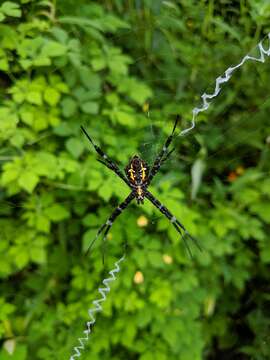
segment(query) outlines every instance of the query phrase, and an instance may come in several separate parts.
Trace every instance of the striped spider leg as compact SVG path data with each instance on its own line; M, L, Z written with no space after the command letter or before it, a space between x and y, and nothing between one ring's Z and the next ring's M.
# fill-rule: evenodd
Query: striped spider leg
M180 119L179 115L177 115L176 118L172 132L167 139L162 149L158 154L150 171L149 174L147 182L148 186L149 185L153 178L159 170L161 166L168 158L175 149L170 150L172 151L167 152L170 145L173 139L173 137L177 124L178 123Z
M110 169L119 177L130 187L130 186L129 182L125 176L121 171L117 165L104 153L101 148L96 145L90 137L86 130L81 126L81 129L84 133L96 151L103 159L103 161L99 159L97 160L100 162Z
M105 241L108 233L113 224L116 219L135 197L136 196L134 192L131 192L127 197L112 213L108 219L99 229L95 237L90 244L86 252L86 254L89 252L95 242L103 231L104 230L105 230L103 236L103 242ZM103 264L104 262L104 256L103 258Z
M190 257L192 258L192 254L189 246L185 238L186 234L196 245L201 252L203 250L202 249L197 240L189 234L189 233L185 228L183 224L179 221L177 219L164 205L160 203L160 201L153 196L147 189L145 192L145 197L157 208L158 208L161 213L166 216L173 225L182 238L186 247Z

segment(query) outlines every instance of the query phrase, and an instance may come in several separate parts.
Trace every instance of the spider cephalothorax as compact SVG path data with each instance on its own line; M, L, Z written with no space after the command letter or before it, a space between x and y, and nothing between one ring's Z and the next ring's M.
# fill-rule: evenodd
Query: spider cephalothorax
M108 219L99 229L96 236L93 240L88 249L88 251L104 229L104 235L103 239L104 241L114 221L135 197L138 204L143 203L144 198L147 198L162 214L166 216L178 232L182 237L191 256L189 248L185 240L185 235L192 239L197 245L200 248L195 239L188 233L183 224L178 221L176 217L150 193L147 189L152 180L157 173L161 166L168 158L174 150L167 151L172 141L173 137L179 117L177 116L172 132L167 139L164 145L158 154L150 170L148 166L138 155L133 156L130 161L125 170L125 175L120 169L92 140L84 128L81 127L83 131L95 149L98 154L103 158L98 160L111 170L127 184L131 191L125 200L116 208ZM182 233L183 230L184 236Z
M145 161L142 160L139 156L135 155L136 156L133 156L125 170L127 176L129 180L131 185L134 190L137 201L138 204L143 203L144 195L145 197L145 192L147 185L147 183L149 168Z

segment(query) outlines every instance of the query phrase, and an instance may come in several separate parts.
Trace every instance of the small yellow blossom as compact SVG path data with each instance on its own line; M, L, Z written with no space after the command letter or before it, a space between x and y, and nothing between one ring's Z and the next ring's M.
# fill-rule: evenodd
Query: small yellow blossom
M244 167L242 166L238 166L236 169L236 173L239 175L243 174L244 170Z
M149 111L149 103L147 102L146 101L143 105L143 109L142 107L143 111L144 113L145 111L145 113Z
M112 233L108 233L107 236L107 240L111 240L113 236L112 237Z
M205 301L204 308L204 312L206 316L212 316L215 310L216 301L214 297L208 297Z
M163 260L165 264L172 264L173 260L173 259L170 255L166 254L163 255Z
M143 283L144 279L143 273L141 271L137 271L134 276L134 283L139 284Z
M137 225L140 227L144 227L148 225L148 219L144 216L143 215L141 216L137 219Z

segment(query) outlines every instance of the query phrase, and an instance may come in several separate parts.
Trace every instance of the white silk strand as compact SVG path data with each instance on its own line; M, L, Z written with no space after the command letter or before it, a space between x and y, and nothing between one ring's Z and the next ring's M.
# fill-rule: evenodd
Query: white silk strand
M78 339L79 345L73 348L73 354L70 358L70 360L74 360L80 357L82 352L85 348L92 330L91 330L96 321L95 313L103 310L101 303L105 301L107 297L106 293L109 293L111 289L109 283L116 280L116 275L120 270L119 264L125 259L125 255L121 258L114 264L116 266L109 272L110 276L102 281L104 287L99 287L98 291L102 296L98 299L94 300L91 304L95 305L88 310L88 314L90 318L86 325L86 329L83 332L84 336L79 338Z
M242 58L242 60L238 64L234 66L230 66L222 75L216 78L215 83L215 89L212 94L204 93L201 96L202 102L202 106L193 108L192 113L192 121L190 127L181 131L177 136L185 135L189 132L195 128L197 115L201 112L206 111L209 107L211 103L213 98L217 97L222 89L221 85L229 81L234 72L245 64L245 62L249 60L264 63L265 61L265 55L270 57L270 33L268 33L266 37L256 45L255 49L259 52L258 56L252 56L248 54ZM268 49L264 49L263 43L266 38L268 38Z

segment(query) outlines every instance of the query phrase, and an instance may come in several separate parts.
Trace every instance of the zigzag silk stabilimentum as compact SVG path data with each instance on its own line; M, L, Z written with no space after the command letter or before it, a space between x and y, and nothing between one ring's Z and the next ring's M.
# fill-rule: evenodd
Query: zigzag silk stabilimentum
M195 128L196 124L195 123L197 116L200 112L206 111L209 107L212 99L218 96L222 88L221 84L228 82L235 71L244 65L246 61L250 60L251 61L255 61L263 63L265 62L265 55L270 57L270 33L268 33L263 40L258 43L249 54L245 55L242 59L238 64L234 66L230 66L223 74L215 79L215 91L211 94L204 93L201 96L202 102L202 106L193 108L192 113L192 122L190 127L181 131L178 135L179 136L187 134L190 131ZM268 38L268 49L263 48L263 42ZM249 55L255 50L260 52L257 57Z
M82 355L81 353L85 348L86 343L88 342L91 331L96 321L94 314L103 310L101 303L105 301L107 297L106 293L110 293L110 287L109 283L117 279L115 274L119 272L120 268L119 264L126 258L124 254L114 265L116 266L111 270L109 271L110 277L104 279L102 282L105 287L99 287L98 290L101 295L101 297L93 301L92 303L94 306L88 309L88 313L91 320L86 323L86 328L83 332L84 336L79 338L78 339L79 344L73 348L73 354L70 358L70 360L74 360Z

